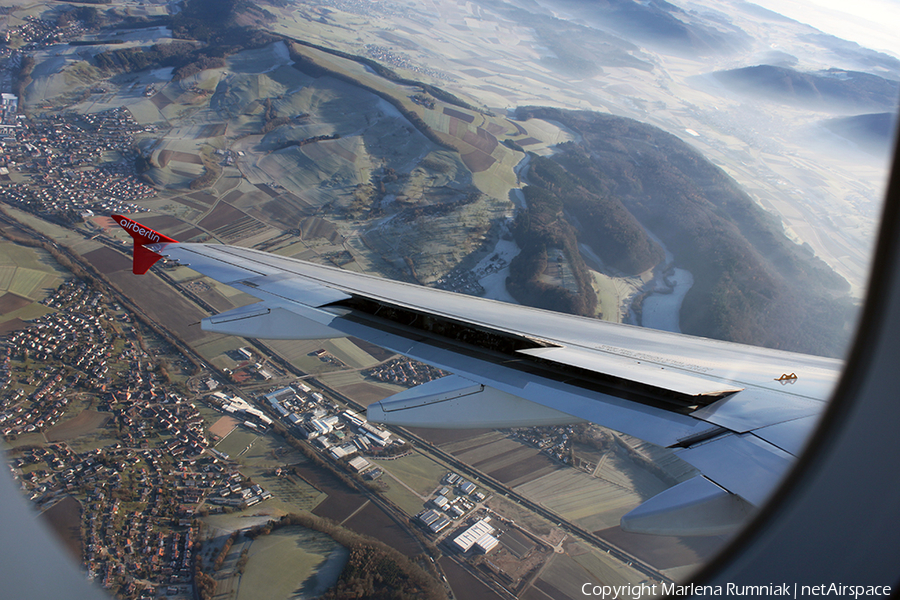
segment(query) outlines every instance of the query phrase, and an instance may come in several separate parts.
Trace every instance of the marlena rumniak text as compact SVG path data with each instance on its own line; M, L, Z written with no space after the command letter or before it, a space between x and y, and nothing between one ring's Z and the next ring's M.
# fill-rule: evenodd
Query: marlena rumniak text
M594 596L610 600L637 600L659 596L780 596L792 598L823 596L851 597L855 599L862 597L885 597L891 595L892 587L888 585L880 586L848 585L837 583L814 585L802 585L795 583L790 583L759 585L740 585L729 583L725 585L700 585L694 584L680 585L673 583L650 584L646 583L614 586L585 583L580 590L586 596Z

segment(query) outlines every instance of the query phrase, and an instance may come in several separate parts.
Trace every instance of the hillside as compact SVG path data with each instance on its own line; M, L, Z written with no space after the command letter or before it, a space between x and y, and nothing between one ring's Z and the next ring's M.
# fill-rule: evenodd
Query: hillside
M675 256L675 264L690 271L696 280L681 309L681 328L686 333L757 345L823 355L837 355L842 349L853 310L848 299L843 297L849 285L808 250L789 241L776 218L759 207L735 182L680 139L651 126L630 119L595 113L530 107L517 110L519 119L537 118L557 120L583 136L583 143L567 145L553 158L602 197L614 197L644 226L654 233Z

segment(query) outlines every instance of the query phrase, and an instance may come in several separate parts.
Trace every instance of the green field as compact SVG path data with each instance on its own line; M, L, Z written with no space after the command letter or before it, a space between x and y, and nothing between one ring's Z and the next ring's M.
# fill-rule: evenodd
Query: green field
M40 446L46 443L45 439L42 433L30 433L17 436L15 440L10 440L8 443L10 448L13 448L21 446L33 445Z
M311 353L320 349L324 349L331 353L334 348L330 340L268 340L266 344L280 356L304 373L315 374L320 374L346 368L325 362L314 356L310 356Z
M18 295L39 300L47 296L58 286L61 279L44 271L24 268L19 267L16 272L9 287L9 291Z
M219 356L247 345L245 339L232 336L219 336L204 343L195 345L195 350L205 358L210 361Z
M5 265L0 266L0 289L7 290L12 282L14 274L15 274L17 267L13 265ZM0 245L0 261L2 261L6 258L4 245Z
M238 427L216 445L216 449L229 454L232 460L240 461L243 465L262 469L294 464L305 462L305 457L298 451L290 447L280 435L272 432L261 435L248 430L242 426ZM238 456L249 445L250 449ZM241 416L235 416L236 420L241 421Z
M165 270L168 277L169 277L177 283L182 283L201 278L197 272L185 266L179 266L174 268Z
M269 535L258 538L251 544L249 551L250 560L241 579L236 600L274 600L285 599L298 600L316 598L335 583L350 553L326 535L297 526L289 526L281 529Z
M423 510L424 506L424 501L386 474L382 476L380 482L388 487L380 492L380 493L391 501L409 515L412 516ZM379 463L379 466L383 466L383 461Z
M20 246L10 242L0 243L0 265L11 266L28 269L48 271L52 269L48 266L56 262L44 251L25 246Z
M240 457L241 464L264 468L271 468L288 464L295 464L306 460L300 452L289 447L282 437L272 432L265 435L257 437L249 451ZM237 431L247 431L240 427ZM256 435L248 431L247 435Z
M448 467L429 458L417 452L413 453L407 456L392 460L374 460L374 463L395 476L417 492L423 495L429 495L439 486L441 478L449 471Z
M331 341L334 356L341 360L346 364L352 368L369 368L379 363L379 362L357 346L347 338L339 338Z
M573 556L573 560L580 565L600 581L613 585L622 585L639 580L640 576L637 572L623 564L619 561L610 557L607 553L594 549L589 552Z
M45 306L37 303L33 303L20 309L0 316L0 322L4 322L16 318L24 320L31 320L55 311L54 309Z

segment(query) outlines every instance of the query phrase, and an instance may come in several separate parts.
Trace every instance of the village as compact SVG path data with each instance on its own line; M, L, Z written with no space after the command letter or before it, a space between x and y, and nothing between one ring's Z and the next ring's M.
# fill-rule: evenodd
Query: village
M233 464L211 455L203 419L197 408L174 390L158 367L158 361L142 347L142 337L125 313L79 280L70 279L44 302L56 310L7 337L3 353L9 379L0 406L0 430L12 447L8 454L14 476L35 505L47 513L77 497L82 507L80 527L82 547L75 549L87 569L88 577L127 597L137 597L144 588L191 584L192 550L198 534L197 516L271 497L267 491L246 481ZM71 408L78 415L55 427ZM24 439L38 441L36 435L50 443L16 443ZM154 586L136 585L136 577L152 582Z
M4 189L4 201L35 214L70 224L79 222L96 214L145 212L136 202L153 197L157 192L152 186L139 180L134 164L137 154L134 148L135 134L153 129L137 124L125 108L121 107L93 114L61 113L27 120L19 119L15 127L8 128L0 141L0 179L11 182ZM30 180L22 181L22 173L30 175Z

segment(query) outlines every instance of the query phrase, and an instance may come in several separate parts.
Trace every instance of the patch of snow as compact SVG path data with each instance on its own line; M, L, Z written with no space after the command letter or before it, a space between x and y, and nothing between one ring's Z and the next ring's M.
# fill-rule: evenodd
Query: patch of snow
M474 267L473 272L478 279L479 284L485 289L484 297L514 304L520 304L507 291L505 283L509 273L509 263L521 251L515 242L510 240L500 239L491 253Z
M405 121L406 119L395 106L383 99L379 97L377 102L377 106L378 110L384 113L387 117L403 119Z
M527 203L524 196L523 190L519 188L515 188L510 190L510 198L512 202L513 202L517 209L527 209Z
M261 74L272 72L284 66L292 63L287 46L283 41L280 41L275 43L270 47L274 56L274 64L266 69L259 72Z
M664 287L644 299L642 308L641 325L648 328L673 332L681 333L679 322L680 309L685 296L694 283L693 275L687 270L675 268L671 274L663 276Z
M170 81L173 76L174 67L165 67L151 70L150 75L151 76L162 81Z

